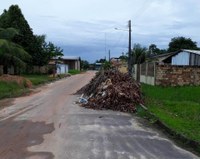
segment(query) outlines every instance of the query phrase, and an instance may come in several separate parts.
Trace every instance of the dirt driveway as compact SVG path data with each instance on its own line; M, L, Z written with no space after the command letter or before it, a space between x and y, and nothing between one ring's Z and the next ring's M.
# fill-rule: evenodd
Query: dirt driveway
M7 107L0 110L0 158L3 159L85 159L157 159L193 159L198 157L189 152L178 147L161 134L151 128L147 127L137 118L125 113L109 111L99 111L87 109L80 107L74 103L78 97L72 94L84 85L94 76L94 72L87 72L87 73L77 75L43 86L39 92L27 97L22 97L15 99L10 107Z

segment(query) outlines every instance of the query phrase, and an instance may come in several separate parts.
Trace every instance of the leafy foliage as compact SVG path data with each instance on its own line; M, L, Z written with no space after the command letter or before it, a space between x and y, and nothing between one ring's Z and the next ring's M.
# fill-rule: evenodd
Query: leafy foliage
M111 69L111 63L109 61L105 61L103 64L103 68L104 70L108 70Z
M60 57L63 56L63 50L59 47L55 46L54 44L50 42L47 44L45 40L45 35L37 35L34 37L36 42L34 45L35 49L34 47L35 52L32 55L32 64L38 66L43 66L47 64L48 64L49 60L56 57Z
M122 53L121 57L120 55L119 58L120 59L124 61L128 61L128 53L126 54Z
M0 28L0 38L12 41L15 36L19 34L19 32L14 28L5 28L7 29Z
M0 17L0 27L6 29L6 31L4 30L0 30L1 32L0 36L3 36L5 40L6 39L16 43L21 46L32 56L32 60L30 62L29 60L29 65L43 66L49 63L49 59L60 56L64 55L62 54L63 50L52 43L51 42L47 43L46 43L45 39L47 38L43 35L34 35L32 30L21 11L21 10L18 5L11 5L8 10L4 10L4 12ZM14 37L11 35L15 35Z
M0 32L0 64L4 66L4 73L7 73L7 68L10 66L14 66L16 70L16 68L25 68L26 64L26 61L32 57L19 45L12 42L11 43L11 39L15 36L16 32L17 34L16 30L10 28L8 29L2 29L1 27Z
M162 54L167 52L167 50L163 49L156 48L158 47L154 44L152 44L149 46L148 55L148 56L155 55Z
M97 63L103 63L107 60L106 59L102 59L101 57L101 59L94 61Z
M18 5L11 5L8 10L9 11L5 10L4 9L4 13L0 16L0 27L5 29L11 27L16 29L20 32L19 33L12 41L20 45L30 54L34 53L33 44L35 43L34 38L34 36L32 30L29 25L21 11L21 10Z
M172 38L170 44L169 42L169 46L168 51L170 52L177 51L181 49L198 49L197 44L196 42L191 40L190 38L180 37L174 37L176 38Z
M54 58L55 57L59 57L63 56L63 50L59 47L55 46L52 42L50 42L44 46L44 50L48 55L48 59Z
M89 68L89 62L86 60L81 60L81 69L86 70Z
M148 50L144 47L143 47L139 44L134 44L134 46L132 50L133 62L133 64L139 64L144 62L146 57L147 51Z

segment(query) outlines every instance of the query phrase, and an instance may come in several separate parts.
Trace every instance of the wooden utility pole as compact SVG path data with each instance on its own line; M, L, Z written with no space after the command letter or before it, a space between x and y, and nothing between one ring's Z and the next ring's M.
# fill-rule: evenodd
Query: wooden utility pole
M110 61L110 49L109 51L109 63Z
M128 72L131 77L132 75L132 63L133 59L131 53L131 20L128 21L129 33L129 41L128 54Z

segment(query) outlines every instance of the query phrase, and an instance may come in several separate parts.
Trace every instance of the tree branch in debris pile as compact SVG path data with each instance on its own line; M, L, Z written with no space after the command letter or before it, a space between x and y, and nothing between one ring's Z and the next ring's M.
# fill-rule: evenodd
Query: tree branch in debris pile
M140 104L143 104L143 101L140 88L140 84L138 83L127 74L124 74L116 70L107 70L109 71L104 71L98 72L94 78L90 81L90 83L78 91L77 93L81 94L83 93L85 95L81 97L87 100L85 100L84 101L86 102L81 102L83 106L87 108L98 109L108 109L125 112L135 112L136 110L136 106Z

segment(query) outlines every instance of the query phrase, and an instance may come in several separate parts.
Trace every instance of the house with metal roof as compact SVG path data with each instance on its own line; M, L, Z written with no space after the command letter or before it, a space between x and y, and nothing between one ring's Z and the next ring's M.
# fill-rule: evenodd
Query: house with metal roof
M62 57L58 59L54 59L50 60L49 65L51 65L56 66L56 70L57 74L61 74L68 73L69 70L80 70L80 57L74 56L62 56Z
M62 56L60 60L61 62L62 60L63 64L68 65L68 69L71 70L80 70L80 61L81 61L80 57L76 56Z
M135 65L134 69L134 76L137 81L148 84L152 85L171 86L195 85L200 85L200 50L192 50L182 49L175 52L174 52L163 54L158 55L148 58L146 62L139 65Z
M200 50L193 50L181 49L181 50L174 52L162 54L151 57L147 60L151 61L155 61L161 64L166 64L186 66L200 66Z

